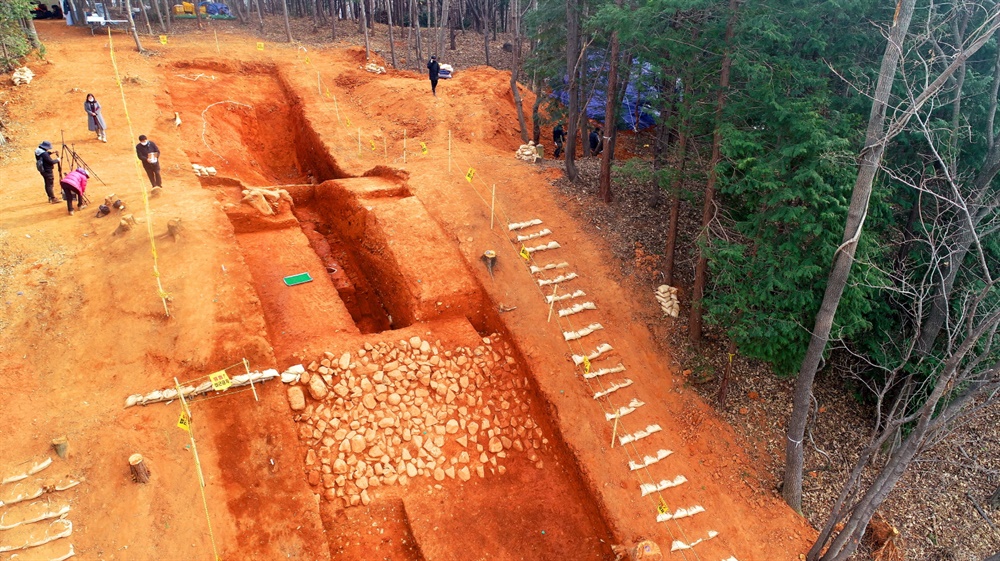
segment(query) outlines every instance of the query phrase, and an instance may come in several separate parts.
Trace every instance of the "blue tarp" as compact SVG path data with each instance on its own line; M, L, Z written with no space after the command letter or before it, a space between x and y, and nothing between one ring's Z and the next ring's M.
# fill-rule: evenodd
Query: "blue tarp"
M222 3L203 1L198 3L199 7L205 7L206 11L206 15L221 15L230 16L231 14L229 7Z
M660 96L652 84L654 77L652 65L635 60L632 64L629 82L619 112L619 119L627 128L637 131L653 126L659 112L653 108L653 103ZM588 118L601 122L605 122L606 94L606 83L602 83L595 87L586 107ZM590 76L601 76L603 81L607 73L607 60L603 51L590 51L588 58L590 66L587 73ZM558 98L564 105L568 104L569 96L565 87L553 92L552 96ZM623 68L619 69L619 75L623 76ZM564 78L564 85L569 81Z

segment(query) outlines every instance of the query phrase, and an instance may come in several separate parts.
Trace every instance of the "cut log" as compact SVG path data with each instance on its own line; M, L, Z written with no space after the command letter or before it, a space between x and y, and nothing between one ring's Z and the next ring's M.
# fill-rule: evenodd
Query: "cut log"
M148 483L150 475L150 472L144 461L143 457L139 454L134 454L129 457L130 470L134 482L141 483Z

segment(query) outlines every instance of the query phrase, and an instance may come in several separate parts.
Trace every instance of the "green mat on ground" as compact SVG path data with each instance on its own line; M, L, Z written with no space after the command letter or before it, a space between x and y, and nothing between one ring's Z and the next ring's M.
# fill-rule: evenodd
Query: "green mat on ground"
M293 286L309 282L313 280L308 272L302 273L286 277L283 279L286 286Z

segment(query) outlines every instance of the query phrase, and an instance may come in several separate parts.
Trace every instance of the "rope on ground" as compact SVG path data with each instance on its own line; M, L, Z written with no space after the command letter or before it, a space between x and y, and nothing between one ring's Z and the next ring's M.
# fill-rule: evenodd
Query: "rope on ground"
M220 561L221 557L219 555L217 547L208 507L207 496L205 490L206 484L199 457L193 431L193 417L187 402L181 390L181 388L176 378L174 378L176 388L182 407L182 420L186 419L186 426L182 427L187 432L190 440L192 453L196 468L198 477L199 488L212 546L215 560Z
M136 158L135 165L136 174L141 190L146 218L147 232L151 248L151 253L153 260L153 274L157 282L158 295L161 299L166 316L171 317L167 302L169 295L163 288L158 263L158 256L155 243L152 215L149 203L149 193L145 186L140 167L140 162ZM123 85L116 60L112 34L109 26L108 33L110 57L114 71L116 83L119 88L128 127L130 140L135 137Z

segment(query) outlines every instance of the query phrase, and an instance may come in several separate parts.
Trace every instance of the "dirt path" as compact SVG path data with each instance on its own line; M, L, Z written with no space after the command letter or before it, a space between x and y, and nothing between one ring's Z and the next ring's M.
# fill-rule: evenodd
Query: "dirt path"
M344 508L354 483L340 495L311 488L302 462L311 437L303 437L278 383L263 387L259 403L248 392L196 404L195 428L207 481L208 508L223 555L251 559L401 558L480 558L481 553L456 548L473 532L504 543L504 557L609 556L609 542L653 538L667 550L674 539L688 543L717 530L719 537L671 555L683 559L793 560L806 549L813 530L758 484L758 476L728 427L679 380L637 319L653 298L629 293L619 285L607 249L572 221L543 169L516 162L511 155L520 142L506 77L490 69L470 69L441 84L435 99L419 74L362 72L357 50L308 51L269 44L260 52L250 37L220 36L221 56L213 56L214 40L184 35L147 58L130 51L124 35L113 37L135 134L148 134L163 150L165 192L150 201L161 274L172 315L166 319L157 293L144 225L124 236L113 236L117 217L94 218L90 208L70 218L62 205L48 205L28 153L43 138L58 144L60 131L108 185L93 180L88 193L96 203L112 191L143 219L140 176L104 38L42 21L40 28L51 64L38 66L36 82L17 92L11 115L24 125L15 153L0 169L0 264L10 274L2 289L0 381L12 430L2 440L1 469L44 455L50 438L67 433L71 442L70 468L86 479L73 510L76 550L90 558L162 558L165 551L208 557L211 546L186 434L176 427L177 405L122 410L125 396L189 380L246 359L256 368L279 368L414 335L439 339L442 352L497 330L514 343L513 360L532 382L525 395L551 442L541 449L542 470L511 452L506 476L382 488L369 505ZM563 248L537 254L536 264L567 261L580 277L563 287L584 290L599 309L551 323L540 289L506 239L505 220L542 219ZM240 222L239 187L287 185L300 210L251 228ZM664 429L632 446L610 448L614 425L593 393L627 377L635 383L611 395L616 407L637 398L646 404L619 420L618 436L657 424ZM638 484L681 476L688 482L660 493L671 511L700 504L707 512L681 520L656 523L657 493L642 497ZM594 369L624 364L627 371L585 383L569 356L607 342L615 347ZM98 97L109 125L108 145L89 138L80 106L87 92ZM303 300L275 283L290 270L313 270L312 296ZM147 487L130 483L125 459L134 451L148 456L154 476ZM569 346L560 333L599 321L604 329ZM646 470L629 471L628 464L663 448L674 453ZM501 255L493 279L482 266L479 256L490 247ZM393 191L347 178L372 172L400 190ZM336 260L378 264L378 270L337 272ZM201 181L189 171L191 162L217 167L219 176ZM489 200L495 182L497 203L506 213L490 231ZM185 227L179 240L166 236L166 220L178 216ZM359 322L366 305L386 317ZM343 229L311 233L325 228L316 210ZM379 532L364 532L358 520L373 520Z

